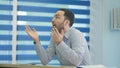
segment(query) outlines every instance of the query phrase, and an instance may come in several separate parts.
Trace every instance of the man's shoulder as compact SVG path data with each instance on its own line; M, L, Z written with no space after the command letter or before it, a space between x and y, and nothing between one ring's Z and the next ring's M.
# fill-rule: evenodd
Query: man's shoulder
M76 33L74 34L81 34L81 31L73 27L70 29L70 33L72 34Z
M77 29L73 27L72 27L65 33L65 37L68 38L69 37L70 38L77 37L83 34Z
M73 27L69 30L69 37L78 37L83 35L81 31Z

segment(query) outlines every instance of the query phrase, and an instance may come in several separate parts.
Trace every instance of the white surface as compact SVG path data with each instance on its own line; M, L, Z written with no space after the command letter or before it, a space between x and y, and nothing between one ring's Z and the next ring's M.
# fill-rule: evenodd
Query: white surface
M80 66L83 68L107 68L103 65L89 65L87 66Z

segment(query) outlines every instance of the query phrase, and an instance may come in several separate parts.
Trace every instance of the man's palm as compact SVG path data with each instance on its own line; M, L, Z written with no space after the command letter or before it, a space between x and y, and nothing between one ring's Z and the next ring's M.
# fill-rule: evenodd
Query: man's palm
M36 42L40 41L39 40L38 35L35 29L33 28L34 29L29 29L31 28L27 25L25 25L25 30L28 35Z

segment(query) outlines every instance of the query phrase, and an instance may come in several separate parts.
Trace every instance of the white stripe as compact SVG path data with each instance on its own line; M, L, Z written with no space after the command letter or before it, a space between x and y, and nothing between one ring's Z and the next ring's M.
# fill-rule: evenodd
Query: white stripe
M31 41L27 40L29 41L23 40L19 41L17 41L18 46L19 44L24 45L32 45L30 44L34 45L33 42L34 41ZM44 45L49 45L49 42L51 41L44 41L40 40L41 44Z
M12 64L16 64L16 46L17 42L16 44L17 41L16 40L17 36L16 38L17 34L17 0L13 0L13 20L12 24L13 28L12 37Z
M90 8L88 6L84 6L72 5L67 6L72 9L84 9L85 10Z
M89 15L81 14L75 14L75 18L77 18L80 19L78 18L84 19L89 18Z
M90 26L87 24L78 23L74 23L73 26L74 27L84 27L85 28Z
M39 3L35 2L37 3L31 2L22 2L18 1L18 5L31 6L32 5L33 6L37 6L38 7L39 6L44 7L57 8L64 8L62 7L67 8L68 6L69 5L61 4L53 4L47 3L43 3L37 2Z
M11 55L11 51L9 50L0 50L0 55Z
M50 33L52 32L48 31L37 31L38 35L43 36L50 36ZM19 34L16 35L26 35L28 34L24 31L20 31L16 32ZM1 33L0 35L3 34L5 33Z
M34 50L25 50L27 51L23 50L18 50L17 53L17 55L36 55L36 51Z
M7 40L6 41L2 40L1 39L0 44L5 46L6 45L11 45L12 44L11 41Z
M0 64L11 64L11 61L7 60L5 61L0 61Z
M40 60L17 60L17 63L20 64L41 64Z

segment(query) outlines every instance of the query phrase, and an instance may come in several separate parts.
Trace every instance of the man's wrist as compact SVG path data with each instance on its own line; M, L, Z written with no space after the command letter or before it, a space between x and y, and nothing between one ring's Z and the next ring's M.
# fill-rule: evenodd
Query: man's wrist
M38 43L40 41L33 41L34 44Z
M36 44L35 40L33 43Z
M61 41L56 44L58 45L63 41Z

